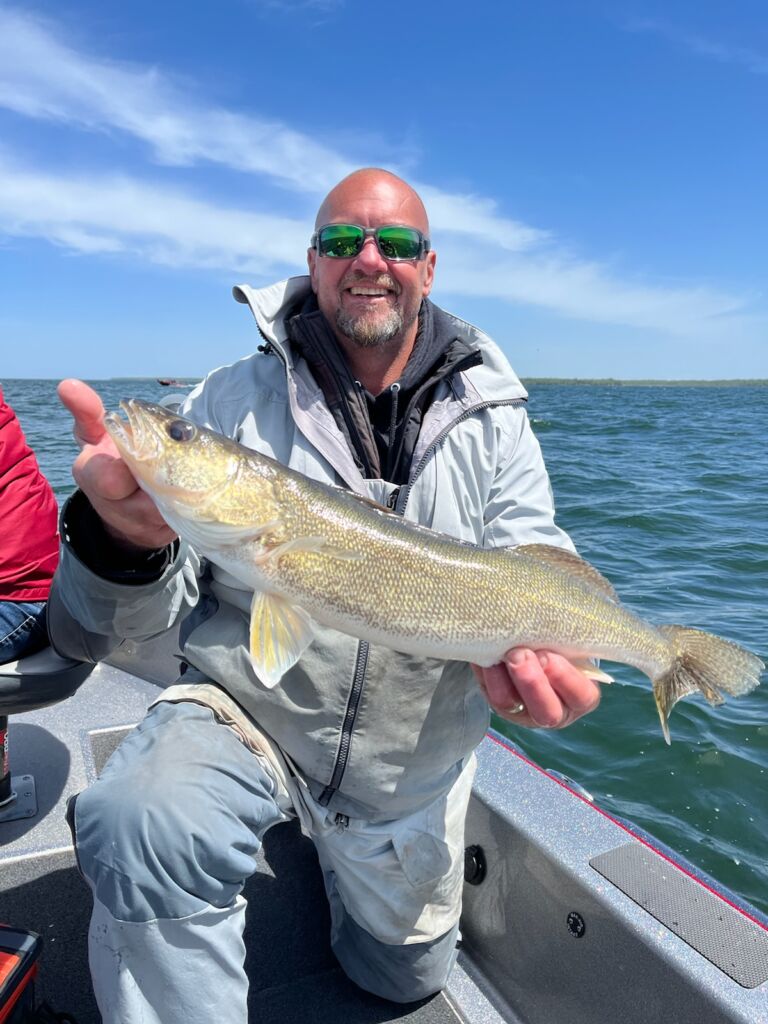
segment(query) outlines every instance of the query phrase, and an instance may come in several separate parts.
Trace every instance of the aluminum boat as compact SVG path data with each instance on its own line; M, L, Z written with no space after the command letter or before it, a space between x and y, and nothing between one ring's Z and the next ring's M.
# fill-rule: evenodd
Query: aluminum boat
M394 1004L363 992L347 979L335 961L328 942L329 918L314 847L291 822L267 833L256 872L245 891L251 905L260 908L246 931L252 1021L304 1024L307 1020L367 1024L405 1019L411 1024L502 1024L768 1024L768 921L757 911L633 827L606 814L576 784L533 763L503 736L490 731L479 749L479 766L466 828L466 878L460 955L446 992L418 1004ZM175 637L170 634L141 645L126 641L111 658L95 667L64 662L48 650L0 668L0 716L9 714L10 775L0 809L0 921L42 936L38 984L47 1003L83 1024L96 1024L100 1019L91 990L86 947L91 895L77 871L65 814L67 800L95 780L111 753L162 688L177 678L178 654Z

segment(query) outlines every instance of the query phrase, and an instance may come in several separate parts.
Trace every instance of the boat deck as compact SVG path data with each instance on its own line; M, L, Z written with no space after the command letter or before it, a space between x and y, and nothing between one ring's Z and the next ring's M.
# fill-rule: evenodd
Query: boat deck
M87 933L91 901L88 887L77 872L70 835L64 819L67 800L95 779L114 748L175 673L175 664L162 655L153 663L157 676L155 683L126 674L113 666L101 663L73 697L54 706L14 716L10 720L9 747L14 780L33 775L38 809L34 816L0 824L0 921L39 933L45 941L41 961L41 989L54 1009L71 1013L80 1024L99 1024L100 1018L91 989L87 961ZM365 993L346 978L331 951L329 940L330 917L314 846L293 821L274 828L266 835L257 868L245 891L250 907L259 907L258 914L251 913L246 929L251 1016L253 1020L292 1022L344 1020L348 1024L376 1024L383 1021L401 1020L421 1024L455 1024L458 1017L444 996L404 1006Z
M394 1004L362 992L342 973L329 947L329 916L314 847L291 822L267 833L256 871L245 891L252 911L246 928L247 966L251 983L251 1020L291 1023L308 1020L365 1024L399 1020L424 1024L602 1024L615 1021L634 1024L768 1024L768 923L751 907L741 907L710 880L696 878L691 869L608 816L494 735L483 742L467 823L467 843L482 847L488 867L484 883L464 888L463 947L446 993L418 1004ZM19 794L30 788L27 775L35 778L37 811L26 818L0 822L0 921L37 932L45 939L40 968L43 995L56 1010L70 1012L80 1024L98 1024L99 1016L90 987L86 948L91 895L76 869L65 813L67 799L94 781L113 749L177 672L177 661L168 637L137 648L126 642L118 655L97 666L75 694L57 705L12 716L9 730L11 767Z

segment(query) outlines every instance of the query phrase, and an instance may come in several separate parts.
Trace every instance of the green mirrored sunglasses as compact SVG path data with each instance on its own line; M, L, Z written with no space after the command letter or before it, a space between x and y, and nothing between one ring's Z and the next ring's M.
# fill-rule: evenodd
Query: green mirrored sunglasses
M329 224L319 228L312 237L311 246L322 256L340 259L348 259L357 256L361 251L368 237L373 237L380 255L390 261L421 260L430 249L430 242L417 228L398 225L386 225L374 229L352 224Z

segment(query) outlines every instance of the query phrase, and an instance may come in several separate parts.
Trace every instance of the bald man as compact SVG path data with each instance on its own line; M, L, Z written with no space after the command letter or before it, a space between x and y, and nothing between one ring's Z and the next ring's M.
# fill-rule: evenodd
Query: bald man
M333 950L354 982L385 998L407 1003L442 989L455 959L463 873L463 828L474 768L474 750L487 729L489 708L525 727L561 728L598 705L598 687L558 654L515 649L493 668L414 658L325 629L274 689L260 679L248 655L248 590L175 537L118 456L103 428L101 400L83 382L65 380L59 394L73 415L81 449L73 471L79 488L63 510L65 544L52 595L53 643L63 654L89 660L103 657L125 637L150 637L184 619L181 632L186 673L150 709L144 722L123 742L96 784L79 796L71 814L80 865L95 895L89 949L96 996L105 1023L194 1024L216 1020L246 1024L248 983L243 970L244 887L266 829L295 816L316 846L331 910ZM542 543L573 547L556 525L547 475L525 414L525 391L499 349L485 334L430 302L436 263L426 211L416 191L394 174L370 167L349 175L330 192L320 207L308 254L309 274L260 289L237 286L234 298L250 306L263 338L257 354L212 372L187 400L182 413L321 481L343 486L426 526L486 547Z

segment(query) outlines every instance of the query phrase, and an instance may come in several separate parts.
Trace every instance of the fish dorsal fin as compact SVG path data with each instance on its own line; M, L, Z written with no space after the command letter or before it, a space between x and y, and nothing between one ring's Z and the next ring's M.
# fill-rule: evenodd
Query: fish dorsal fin
M315 622L308 613L280 596L256 590L254 594L251 607L250 638L250 652L260 679L270 689L277 685L282 677L297 661L315 637Z
M619 603L620 599L613 586L596 568L576 554L570 551L553 545L541 544L527 544L511 549L514 554L522 554L552 566L594 588L615 603Z

